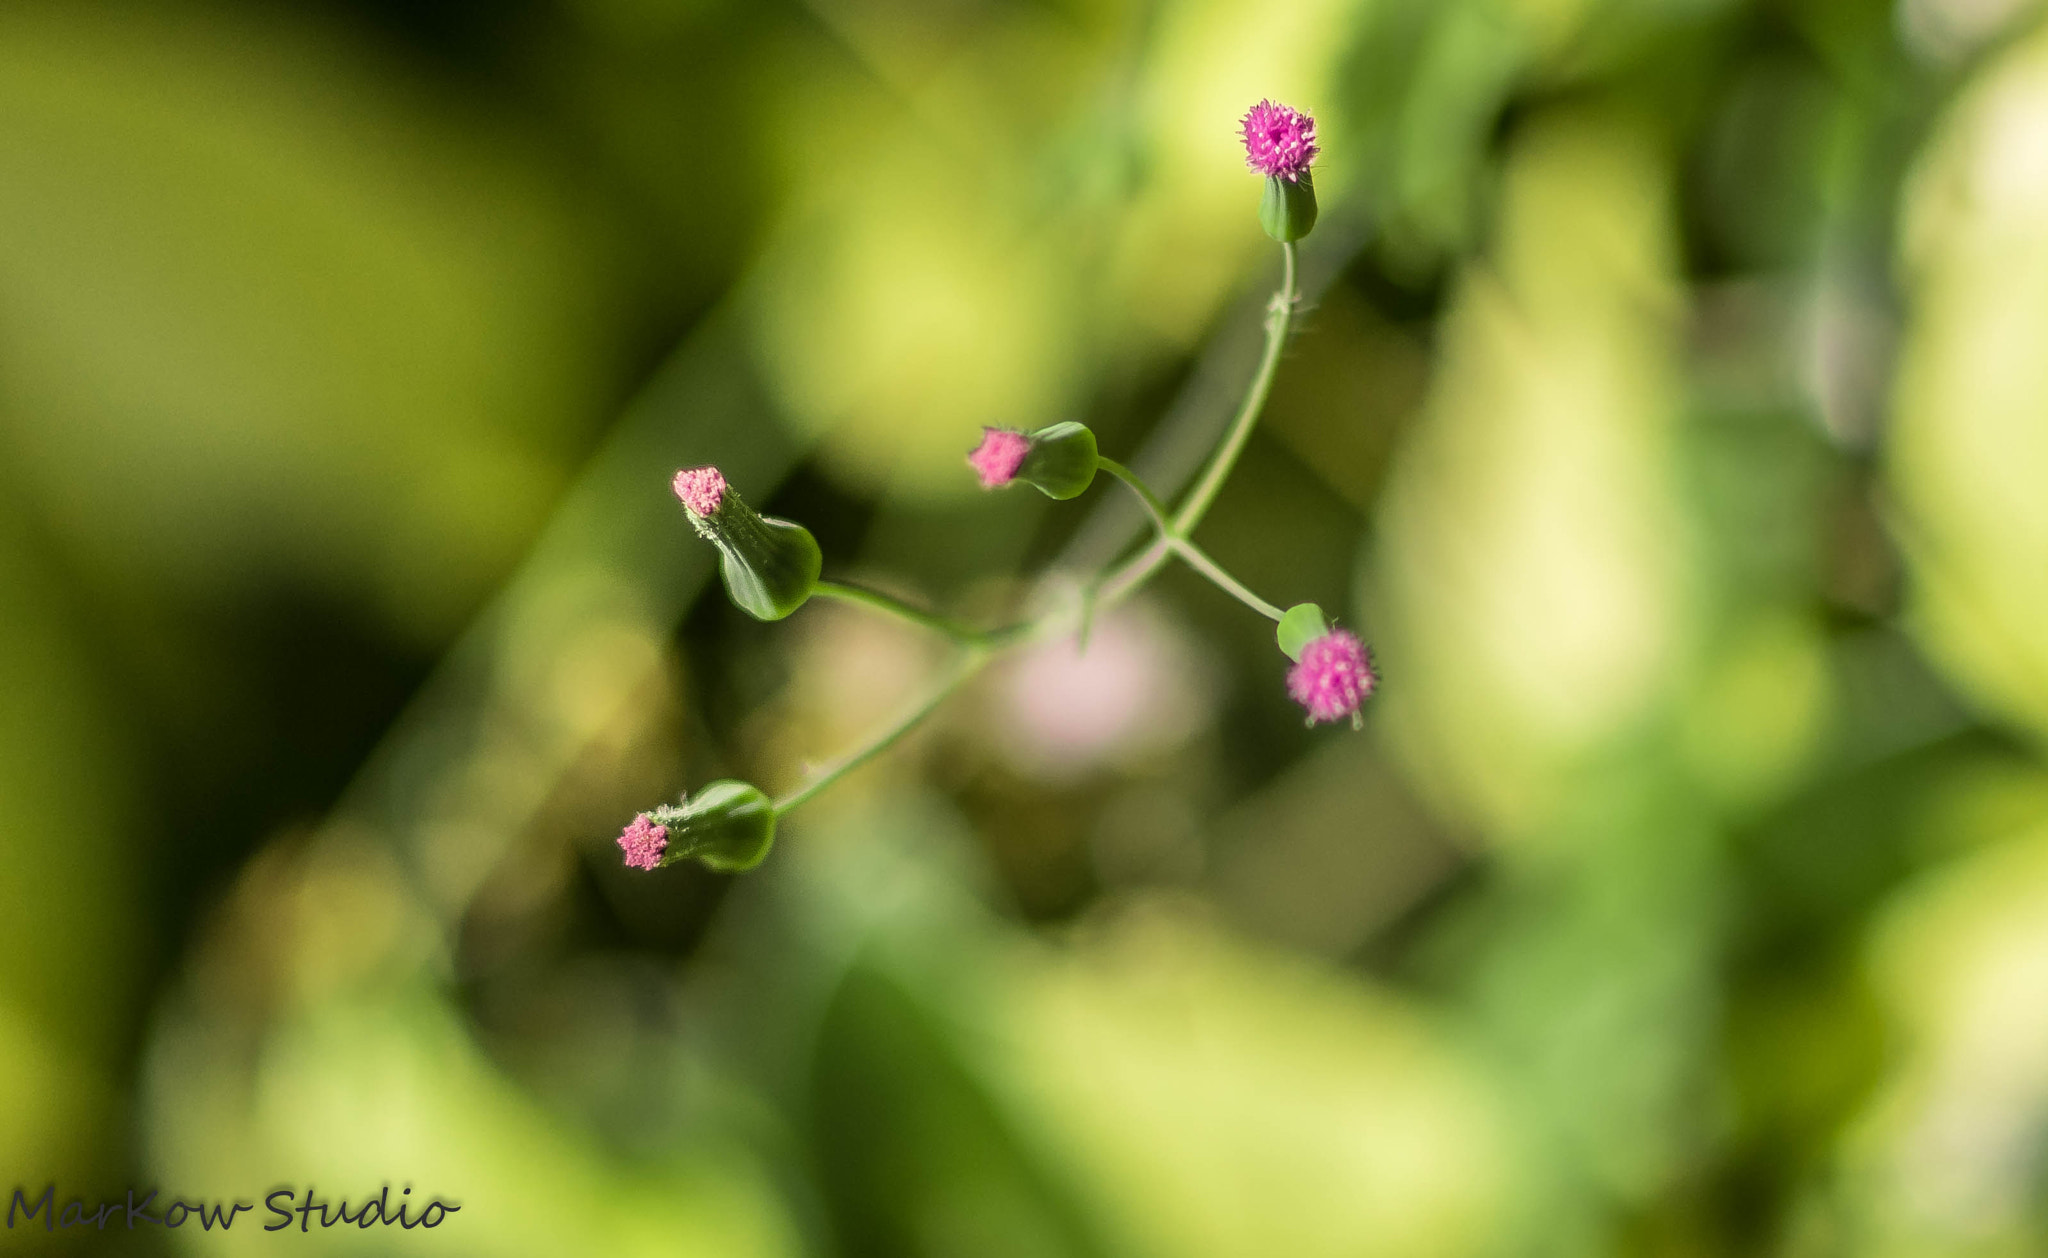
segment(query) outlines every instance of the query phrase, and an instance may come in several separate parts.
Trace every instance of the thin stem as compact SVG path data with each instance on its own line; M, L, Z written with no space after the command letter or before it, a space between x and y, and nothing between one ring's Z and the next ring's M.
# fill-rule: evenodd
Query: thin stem
M1098 609L1112 607L1131 595L1161 567L1172 552L1172 541L1163 535L1158 537L1145 549L1114 571L1104 577L1097 588L1096 604Z
M1177 532L1168 518L1167 509L1153 491L1131 470L1114 460L1098 456L1098 465L1128 485L1144 503L1161 537L1166 540L1171 550L1225 591L1261 615L1276 621L1282 618L1282 611L1259 597L1229 574L1197 545Z
M890 595L856 586L820 580L812 588L816 594L867 607L941 634L963 644L980 646L987 644L990 635L945 616L921 610Z
M1188 563L1218 586L1261 615L1277 622L1284 616L1282 610L1260 598L1233 577L1190 540L1177 536L1169 539L1173 550Z
M946 679L921 701L859 747L820 768L800 787L773 802L778 816L796 807L885 751L934 712L938 707L987 663L991 653L982 648L972 648L963 653Z
M1285 343L1298 297L1296 247L1292 242L1283 242L1284 274L1282 287L1269 306L1266 342L1260 364L1238 412L1212 459L1174 518L1174 532L1182 536L1192 535L1235 465L1265 404Z
M1122 464L1107 457L1098 455L1097 462L1100 469L1110 473L1133 490L1145 507L1158 531L1163 535L1172 535L1173 527L1169 520L1169 509L1135 472Z

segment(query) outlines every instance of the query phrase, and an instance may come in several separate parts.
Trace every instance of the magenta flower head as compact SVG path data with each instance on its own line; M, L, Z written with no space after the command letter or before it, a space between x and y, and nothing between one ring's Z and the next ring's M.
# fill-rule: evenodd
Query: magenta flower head
M1248 111L1241 124L1248 166L1257 173L1296 182L1308 174L1310 164L1320 151L1316 142L1316 125L1311 115L1262 99Z
M616 841L624 854L623 861L626 866L651 871L658 867L667 848L668 832L666 827L655 823L648 813L640 813L631 821Z
M978 473L982 486L987 489L1003 488L1014 479L1030 450L1031 440L1019 431L985 426L981 442L968 456L968 463Z
M1319 214L1310 165L1319 153L1314 119L1307 114L1263 99L1249 110L1240 124L1249 168L1265 177L1265 187L1260 208L1260 222L1268 234L1277 241L1289 244L1309 234Z
M672 479L672 491L680 502L695 516L701 519L707 519L716 514L727 490L727 485L722 473L715 467L706 466L679 470Z
M1377 681L1367 649L1355 635L1343 629L1333 629L1307 642L1301 649L1297 663L1289 670L1288 685L1291 696L1307 710L1310 724L1350 717L1355 727L1359 724L1358 708L1374 691Z

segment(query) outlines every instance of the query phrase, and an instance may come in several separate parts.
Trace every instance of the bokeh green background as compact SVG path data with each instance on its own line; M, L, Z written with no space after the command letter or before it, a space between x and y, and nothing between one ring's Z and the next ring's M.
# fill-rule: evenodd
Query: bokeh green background
M305 5L17 0L0 9L0 1189L252 1200L280 1183L347 1197L406 1182L465 1206L437 1233L6 1233L7 1251L942 1256L2030 1255L2048 1251L2048 38L2031 0L341 0ZM1135 537L1138 515L1106 487L1071 505L977 491L960 458L981 425L1081 420L1164 487L1187 476L1247 378L1277 266L1232 124L1265 95L1316 112L1324 219L1303 250L1309 302L1266 420L1201 540L1269 599L1320 602L1373 641L1385 676L1363 732L1302 729L1265 624L1182 572L1100 627L1087 655L1047 649L994 672L900 751L793 816L760 872L627 874L609 841L633 811L718 775L784 788L919 689L934 644L834 606L764 627L730 610L664 485L675 466L716 461L754 502L814 528L829 570L995 618L1043 571L1084 570Z

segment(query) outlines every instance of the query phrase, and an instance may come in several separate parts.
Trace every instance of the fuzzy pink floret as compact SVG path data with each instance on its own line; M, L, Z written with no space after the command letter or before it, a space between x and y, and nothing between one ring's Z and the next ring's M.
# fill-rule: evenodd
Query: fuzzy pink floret
M1315 123L1310 115L1263 99L1250 109L1242 121L1242 133L1249 167L1258 173L1298 182L1318 153Z
M1030 441L1024 434L1012 430L985 427L983 440L968 456L968 462L978 473L983 487L992 489L1007 485L1015 476L1030 449Z
M657 868L667 845L667 827L654 824L648 814L643 813L636 816L619 837L617 841L624 854L624 865L649 871Z
M672 489L675 495L690 512L701 518L708 518L717 511L727 486L724 478L716 467L706 466L679 470L673 478Z
M1362 702L1371 695L1377 683L1368 652L1359 639L1347 630L1335 629L1311 641L1303 648L1299 661L1288 673L1288 685L1291 696L1306 708L1311 722L1333 721L1354 714Z

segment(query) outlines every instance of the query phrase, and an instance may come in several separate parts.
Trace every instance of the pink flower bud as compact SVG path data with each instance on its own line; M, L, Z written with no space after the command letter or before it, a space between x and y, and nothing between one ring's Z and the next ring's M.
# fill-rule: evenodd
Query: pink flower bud
M1356 723L1356 713L1361 703L1373 693L1377 682L1368 651L1356 636L1343 629L1334 629L1308 642L1301 650L1298 663L1288 672L1288 685L1291 696L1306 708L1311 724L1352 716Z
M666 849L668 836L667 827L654 823L648 814L642 813L636 816L619 837L617 841L624 854L624 865L649 871L657 868Z
M672 491L689 512L700 518L708 518L717 512L726 490L726 481L717 468L707 466L679 470L672 480Z
M1310 115L1264 99L1250 109L1242 121L1242 133L1249 167L1260 174L1296 182L1305 174L1318 153L1315 122Z
M1007 485L1016 475L1031 447L1030 439L1023 433L1001 428L985 427L983 440L966 458L979 475L984 488L994 489Z

